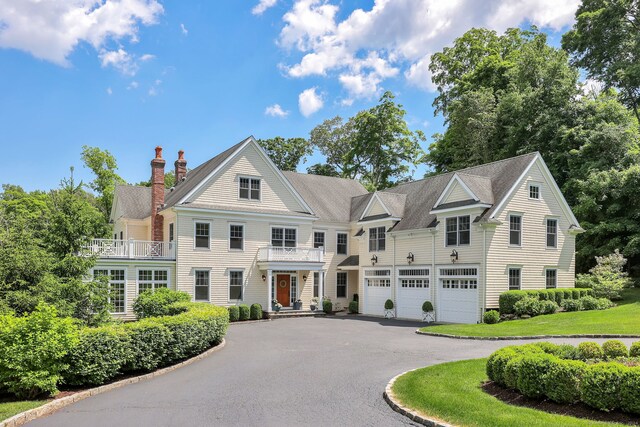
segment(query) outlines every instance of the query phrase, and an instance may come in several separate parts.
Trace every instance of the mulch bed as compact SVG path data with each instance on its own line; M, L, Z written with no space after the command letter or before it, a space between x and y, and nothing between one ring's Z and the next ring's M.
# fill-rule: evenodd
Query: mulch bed
M545 399L544 400L528 398L513 390L503 388L492 381L489 381L482 384L482 390L505 403L512 405L526 407L550 413L604 422L613 422L635 426L640 424L640 417L619 411L607 412L596 410L583 403L571 404L561 404Z

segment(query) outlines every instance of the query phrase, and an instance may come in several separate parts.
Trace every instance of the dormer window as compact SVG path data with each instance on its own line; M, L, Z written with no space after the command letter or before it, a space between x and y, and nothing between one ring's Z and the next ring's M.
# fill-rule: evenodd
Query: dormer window
M246 200L260 200L261 183L259 178L239 177L239 198Z
M540 186L537 184L530 184L529 187L529 198L532 199L539 200L540 198Z
M470 215L465 216L446 218L446 246L453 246L470 245Z

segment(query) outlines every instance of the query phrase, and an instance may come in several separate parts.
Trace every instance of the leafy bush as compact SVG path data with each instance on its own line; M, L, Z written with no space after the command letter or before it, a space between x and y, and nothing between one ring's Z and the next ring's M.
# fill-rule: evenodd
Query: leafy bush
M544 387L544 394L552 400L559 403L577 403L580 399L580 393L579 386L582 375L587 365L585 362L573 360L566 360L558 359L549 365L548 370L543 377Z
M575 289L575 288L571 290L572 294L572 299L575 300L579 299L581 297L581 293L579 289Z
M553 314L557 311L559 307L557 303L554 301L549 301L545 300L540 302L540 306L541 314Z
M560 345L555 344L550 342L537 342L532 344L540 348L544 353L556 355L558 354L561 348Z
M171 339L171 333L167 327L154 320L153 318L149 318L130 323L125 324L124 327L130 339L131 357L127 362L123 368L125 372L134 371L147 371L155 369L163 364L166 359L168 345Z
M541 380L548 371L553 362L557 358L548 354L530 354L522 357L518 367L517 382L517 389L524 395L528 397L535 398L542 396L544 393L544 382Z
M585 369L580 383L580 390L581 400L585 403L593 407L603 411L611 411L620 408L620 395L622 380L627 368L617 363L599 363L589 366Z
M78 330L72 319L58 317L55 307L40 303L32 313L22 317L15 317L11 315L0 316L0 387L20 398L31 399L45 393L51 395L57 393L57 385L62 377L62 373L67 367L65 359L70 348L74 347L78 341Z
M176 291L166 288L160 288L153 291L149 290L141 293L133 302L133 310L138 319L161 316L171 315L175 315L177 310L174 304L180 302L188 302L191 298L186 292Z
M424 301L422 305L422 311L425 312L432 312L435 310L431 301Z
M564 291L561 289L552 289L551 292L554 296L554 299L556 303L560 305L564 300Z
M574 300L566 300L562 301L561 305L564 310L568 312L580 311L584 308L582 308L582 303L579 298L578 300L572 299Z
M324 299L322 303L323 311L324 312L328 314L332 313L333 309L333 305L330 299Z
M614 303L610 300L606 298L598 298L597 301L597 309L599 310L603 310L608 309L614 306Z
M487 324L495 324L499 322L500 318L500 314L495 310L492 310L485 312L483 316L483 322Z
M556 355L562 359L569 360L581 360L581 354L579 350L575 347L571 345L567 344L561 344L559 351Z
M538 298L542 301L545 301L550 299L551 298L555 300L555 295L553 295L546 289L542 289L544 290L539 290L537 293Z
M622 410L640 415L640 399L637 397L640 396L640 367L635 367L627 370L622 379L620 387L620 406Z
M174 363L187 358L207 348L206 339L206 332L203 325L187 313L174 316L165 316L152 319L167 329L169 333L166 339L166 344L165 355L159 366Z
M525 315L534 316L540 315L542 312L542 305L540 300L536 298L532 297L527 297L517 302L514 307L515 313L519 316Z
M231 322L235 322L239 320L239 310L238 306L229 306L228 309L229 315L229 319Z
M238 306L239 310L239 320L241 321L245 321L250 319L250 308L247 304L242 304Z
M509 360L517 354L515 350L511 347L505 347L498 350L491 354L487 361L486 368L487 374L490 379L500 385L505 386L504 374L506 366Z
M387 299L384 304L384 308L387 310L390 310L394 308L394 304L392 300L391 299Z
M640 357L640 341L639 341L632 343L629 353L630 357Z
M577 346L580 356L581 360L602 359L604 358L604 353L600 345L594 342L582 342Z
M598 307L598 299L594 297L590 296L586 296L581 298L580 299L579 301L584 311L585 310L596 310Z
M579 275L576 280L580 287L591 288L594 296L598 298L606 298L610 300L621 299L621 291L626 287L630 286L631 282L626 272L624 272L624 267L627 261L621 253L616 249L615 253L601 257L596 257L596 266L593 267L588 275L583 274Z
M517 290L515 291L509 291L502 293L499 297L499 310L501 314L515 314L515 304L519 301L525 298L527 295L526 291Z
M258 320L262 319L263 315L262 305L255 303L251 305L250 310L250 319L253 320Z
M63 373L64 383L77 386L82 385L97 385L102 384L115 377L121 372L121 368L131 357L131 350L128 336L123 328L118 325L109 325L95 328L81 328L79 336L79 342L71 348L65 359L67 366Z
M614 359L620 357L628 357L629 353L624 343L619 340L608 340L602 344L602 348L604 355L607 359Z
M351 301L349 304L348 309L349 313L356 314L358 313L358 301Z

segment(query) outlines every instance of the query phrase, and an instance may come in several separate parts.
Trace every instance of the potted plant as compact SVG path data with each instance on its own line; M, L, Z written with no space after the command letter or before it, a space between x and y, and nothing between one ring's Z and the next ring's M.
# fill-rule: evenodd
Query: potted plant
M318 299L319 298L315 297L311 299L310 304L310 308L313 312L314 311L317 309L318 302Z
M282 307L282 303L281 305L277 300L273 299L271 303L272 303L272 307L273 311L278 312L279 312Z
M296 310L301 310L302 308L302 304L303 304L302 300L298 299L299 300L294 301L293 305L293 309Z
M391 299L387 299L384 304L385 314L385 318L392 318L394 317L394 313L393 311L394 307L394 303Z
M431 322L435 321L434 314L434 309L433 304L429 301L424 301L422 305L423 317L423 321L430 322Z

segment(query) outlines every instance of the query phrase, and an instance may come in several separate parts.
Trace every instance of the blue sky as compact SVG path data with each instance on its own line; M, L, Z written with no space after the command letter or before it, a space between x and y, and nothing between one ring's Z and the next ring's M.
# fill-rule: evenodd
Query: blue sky
M323 120L338 115L346 117L375 104L383 90L392 90L406 110L409 127L422 130L429 136L442 130L442 117L434 117L431 105L434 95L427 68L429 56L475 25L501 30L535 23L549 33L554 44L572 22L577 1L534 0L492 1L381 0L375 1L270 0L197 2L141 0L85 0L71 5L61 0L25 1L0 0L0 182L19 184L29 190L54 188L74 165L77 177L86 181L92 178L79 159L83 144L110 150L118 160L120 175L131 183L147 179L155 145L161 145L170 165L181 148L192 168L249 135L259 138L308 136L309 131ZM301 170L321 159L316 154ZM422 177L423 167L415 175Z

